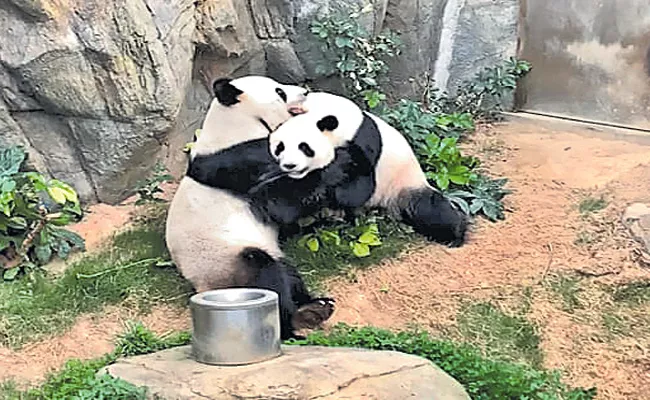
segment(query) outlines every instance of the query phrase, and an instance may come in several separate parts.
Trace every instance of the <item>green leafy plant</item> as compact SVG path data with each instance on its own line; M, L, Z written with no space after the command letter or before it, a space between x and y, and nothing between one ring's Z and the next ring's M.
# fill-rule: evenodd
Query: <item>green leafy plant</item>
M136 192L139 198L136 200L135 205L141 205L151 203L160 203L166 201L156 196L159 193L164 193L160 186L162 183L171 182L173 181L173 177L167 173L167 169L162 163L158 162L155 166L152 176L138 183L136 187Z
M377 35L370 35L357 20L363 13L372 12L372 4L360 10L357 6L339 3L337 8L331 15L315 20L311 26L311 32L317 36L323 43L321 47L323 54L330 56L330 66L321 66L317 72L323 74L337 74L341 79L348 93L371 109L375 108L387 98L380 86L385 79L389 69L385 59L399 55L401 42L397 36L389 30Z
M370 218L357 218L353 226L343 223L317 228L313 232L303 235L298 241L298 245L305 247L314 253L318 252L322 247L328 247L332 249L343 249L343 241L347 242L349 249L355 257L362 258L370 256L371 248L382 245L378 226L374 219ZM317 220L312 219L312 222Z
M22 167L26 159L26 153L19 147L0 149L0 262L2 262L4 280L13 280L20 271L27 270L47 263L56 255L65 260L73 248L85 250L84 240L78 235L62 227L80 219L82 215L79 201L75 190L64 182L54 179L49 179L37 172L24 171Z
M481 400L503 399L576 400L586 400L596 398L596 389L571 388L563 383L559 372L534 368L521 364L504 361L497 361L486 358L478 351L472 347L432 338L424 331L407 331L395 333L370 327L354 328L340 323L328 333L317 332L300 341L291 341L290 344L342 347L354 347L398 351L427 358L448 373L463 385L472 399Z
M126 331L119 336L116 343L116 347L114 351L114 356L127 357L155 352L189 343L191 338L191 333L185 332L172 333L164 335L158 335L147 328L140 322L127 322Z
M473 79L462 84L458 89L454 97L441 96L438 101L446 112L453 112L458 111L471 113L475 118L494 119L502 108L502 99L514 92L517 86L517 82L525 76L532 70L532 66L529 62L511 57L502 63L493 67L485 68L477 73Z
M347 94L363 106L374 110L391 125L404 134L413 148L429 181L444 191L448 191L450 196L466 212L473 215L481 214L493 221L504 218L502 198L510 192L502 187L508 182L504 179L494 180L481 176L475 171L479 164L478 159L462 156L456 142L475 129L475 119L492 119L501 109L502 100L516 89L517 82L531 70L531 63L511 58L496 66L482 70L471 80L463 83L453 98L435 89L432 81L427 77L421 101L402 99L393 104L389 103L383 86L389 71L387 60L399 54L401 43L398 36L390 32L372 36L361 25L358 20L362 14L371 10L371 5L361 10L353 6L338 4L338 8L327 16L316 20L311 27L312 32L321 40L323 53L329 56L330 68L325 68L318 72L337 75L341 80ZM308 245L317 248L319 240L317 234L306 239Z
M504 187L508 180L506 178L496 179L492 179L483 175L477 175L477 178L471 183L470 190L462 190L458 189L447 192L446 194L450 199L458 204L465 212L473 215L481 213L487 217L491 221L503 220L505 217L502 200L506 195L511 193L511 190L505 189Z

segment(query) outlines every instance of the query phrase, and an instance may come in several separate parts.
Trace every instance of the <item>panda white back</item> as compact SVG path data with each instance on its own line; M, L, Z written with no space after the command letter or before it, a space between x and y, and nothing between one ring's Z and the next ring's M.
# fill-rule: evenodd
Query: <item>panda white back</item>
M376 166L376 187L367 205L372 206L388 207L393 200L397 198L402 191L429 186L427 180L411 147L406 139L401 133L373 113L365 112L377 125L381 139L381 147L379 160ZM352 101L346 98L326 92L310 92L304 104L304 109L311 118L320 119L327 115L333 115L337 117L340 126L333 133L332 144L337 147L343 146L347 142L354 140L363 121L363 111Z
M362 155L371 165L372 170L369 174L366 166L350 173L353 181L338 191L334 202L349 210L362 198L366 199L362 205L383 208L413 227L418 232L432 240L458 247L464 243L468 223L467 216L445 197L441 192L430 185L412 149L403 135L394 128L377 116L363 111L351 101L336 95L322 92L308 94L305 104L306 115L311 115L311 119L319 119L327 116L338 121L338 129L330 130L329 135L331 143L336 147L347 147L353 152L361 151ZM300 130L294 130L294 134L300 137ZM372 194L365 198L367 192Z
M248 202L224 190L203 185L186 176L181 181L169 208L166 226L166 240L172 259L185 278L191 281L197 291L236 285L241 277L236 274L241 270L237 256L244 246L254 246L264 250L274 257L281 257L282 253L279 247L277 230L274 226L262 223L253 215ZM211 154L235 144L248 140L262 138L269 134L268 126L278 126L292 116L291 108L299 105L305 98L306 90L296 86L282 85L267 77L247 76L232 80L216 80L213 86L215 97L204 120L201 134L193 146L191 158L201 154Z

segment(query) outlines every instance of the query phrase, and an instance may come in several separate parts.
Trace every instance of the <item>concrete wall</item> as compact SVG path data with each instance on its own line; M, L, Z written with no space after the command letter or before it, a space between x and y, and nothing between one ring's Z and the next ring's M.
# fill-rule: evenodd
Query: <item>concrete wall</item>
M521 0L521 47L520 56L532 62L534 69L525 81L519 94L519 107L540 112L559 114L650 129L650 0L565 0L559 1L537 0Z

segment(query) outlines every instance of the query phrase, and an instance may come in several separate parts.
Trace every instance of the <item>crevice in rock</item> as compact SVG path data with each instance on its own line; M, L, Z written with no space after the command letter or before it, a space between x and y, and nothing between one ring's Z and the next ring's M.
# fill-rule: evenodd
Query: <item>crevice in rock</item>
M378 374L369 375L365 374L354 378L338 386L336 390L313 397L312 397L307 400L314 400L328 396L332 395L346 388L359 381L366 379L372 378L383 377L399 373L406 371L410 371L430 365L431 364L427 362L425 362L420 364L402 367L395 370L390 371Z

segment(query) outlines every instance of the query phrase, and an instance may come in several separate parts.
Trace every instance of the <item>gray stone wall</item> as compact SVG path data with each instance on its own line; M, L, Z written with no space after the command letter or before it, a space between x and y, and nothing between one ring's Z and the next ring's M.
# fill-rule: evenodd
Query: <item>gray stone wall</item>
M177 177L184 171L186 159L180 150L200 124L210 101L209 84L214 78L225 75L266 74L287 83L309 83L336 89L336 82L316 74L316 68L323 60L316 40L309 31L309 25L316 16L326 14L338 0L71 0L5 0L0 3L0 108L0 145L21 144L29 150L31 165L42 171L73 184L84 201L114 203L123 199L136 182L146 176L157 160L164 160ZM363 23L372 33L387 27L400 32L405 45L403 56L392 62L391 91L403 97L417 93L413 82L426 73L432 76L447 76L446 87L472 76L479 67L492 64L515 53L518 9L516 0L351 0L360 5L372 5L371 12L364 16ZM445 62L436 62L442 54Z

